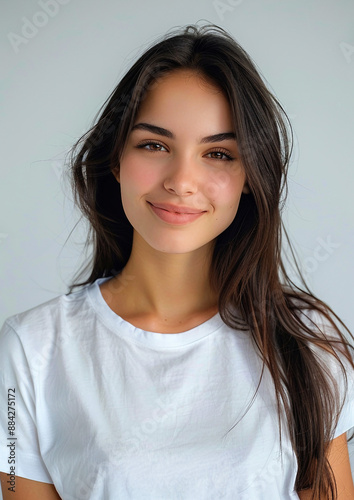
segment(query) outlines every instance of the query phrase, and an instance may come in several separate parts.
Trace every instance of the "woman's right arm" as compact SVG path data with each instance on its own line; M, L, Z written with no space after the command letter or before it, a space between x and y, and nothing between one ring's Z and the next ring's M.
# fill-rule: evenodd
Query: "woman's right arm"
M3 500L61 500L53 484L45 483L31 480L16 476L14 491L8 490L9 484L7 483L8 479L8 475L6 473L0 472L1 486L2 488Z
M36 412L34 386L36 382L32 375L38 375L38 370L32 371L28 363L28 359L32 359L38 346L33 347L34 351L26 350L20 337L11 322L6 321L0 331L0 364L1 368L0 387L0 408L9 410L0 412L0 440L3 444L10 437L14 436L15 432L22 436L16 443L16 456L21 458L23 471L36 473L40 481L32 480L16 475L14 479L14 491L8 490L13 485L9 481L10 466L8 465L9 449L2 445L0 449L0 473L1 487L4 500L61 500L53 484L49 482L51 478L43 461L39 447L39 439L37 431L36 422L41 420L41 414ZM27 334L30 334L31 323L23 325L28 329ZM31 328L36 329L36 325Z

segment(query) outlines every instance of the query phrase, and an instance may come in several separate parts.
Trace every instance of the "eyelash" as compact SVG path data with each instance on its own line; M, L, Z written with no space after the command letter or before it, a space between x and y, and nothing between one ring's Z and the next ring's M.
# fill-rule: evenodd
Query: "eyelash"
M226 157L225 159L217 158L211 158L219 161L232 161L236 159L233 157L228 153L224 150L220 148L216 148L216 149L206 154L221 153ZM158 142L154 141L147 141L142 143L141 143L136 146L138 149L142 149L146 146L151 145L157 145L162 147L166 149L164 145ZM161 150L157 150L145 149L148 151L152 153L158 152Z

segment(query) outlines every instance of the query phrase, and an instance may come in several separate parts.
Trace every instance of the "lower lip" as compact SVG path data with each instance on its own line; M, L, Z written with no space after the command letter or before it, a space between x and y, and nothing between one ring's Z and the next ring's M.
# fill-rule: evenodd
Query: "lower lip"
M194 221L203 215L205 212L196 213L190 214L192 213L182 213L170 212L166 210L156 207L149 203L152 210L161 220L170 224L178 225L182 225L187 224Z

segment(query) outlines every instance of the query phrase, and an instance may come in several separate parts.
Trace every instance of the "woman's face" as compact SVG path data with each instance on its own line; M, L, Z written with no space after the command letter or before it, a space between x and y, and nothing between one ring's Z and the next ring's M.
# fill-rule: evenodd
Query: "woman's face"
M192 252L212 243L214 239L230 225L236 215L242 191L247 192L245 173L239 158L228 101L218 88L208 83L195 73L179 69L162 77L150 88L141 104L133 129L128 138L120 163L120 168L115 175L121 186L122 203L127 217L135 231L135 239L142 239L151 247L158 251L175 254Z

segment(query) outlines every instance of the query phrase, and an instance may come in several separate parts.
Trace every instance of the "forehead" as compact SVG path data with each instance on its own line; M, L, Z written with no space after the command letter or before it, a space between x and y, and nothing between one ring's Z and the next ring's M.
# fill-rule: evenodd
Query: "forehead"
M230 107L228 101L223 92L219 87L204 76L192 70L178 69L164 75L156 80L147 91L140 105L138 112L137 119L164 120L164 125L160 123L155 124L160 125L167 126L166 120L170 127L175 123L179 122L183 123L192 120L194 125L200 127L204 123L205 126L209 124L212 128L217 127L230 127L232 123Z
M183 68L177 68L166 73L157 78L151 85L151 90L157 87L178 85L182 84L186 85L191 84L189 85L197 84L206 91L213 93L217 93L222 92L220 88L216 83L211 80L211 78L199 71L193 69Z

